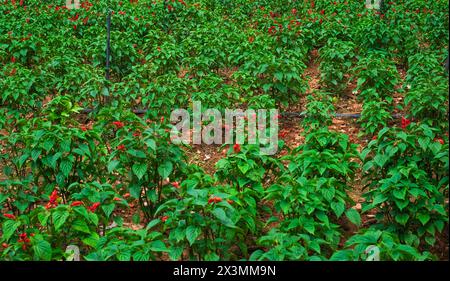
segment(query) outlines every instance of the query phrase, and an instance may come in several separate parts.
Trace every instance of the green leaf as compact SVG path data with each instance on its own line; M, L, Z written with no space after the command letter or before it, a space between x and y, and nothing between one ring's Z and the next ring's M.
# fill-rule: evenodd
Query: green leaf
M87 224L84 220L76 219L72 224L72 228L75 230L89 234L91 233L91 232Z
M145 174L147 171L147 167L149 166L145 163L135 163L134 165L133 163L132 169L133 173L139 178L137 179L142 179L142 178Z
M107 168L109 173L111 173L120 163L120 161L116 160L112 160L114 161L109 162Z
M53 221L55 228L55 230L58 230L65 222L69 216L69 213L65 210L62 211L60 210L56 211L52 214L52 216Z
M330 258L330 261L348 261L352 260L352 255L353 251L351 250L341 250L334 253L333 254Z
M176 261L179 260L183 252L183 248L181 247L171 247L169 253L169 257L172 261Z
M105 214L107 218L109 218L111 214L114 210L115 206L115 204L105 204L107 205L102 205L101 207Z
M158 172L160 176L164 179L168 178L170 174L171 174L173 169L173 165L172 162L168 161L166 161L158 167Z
M346 216L350 221L351 222L357 226L360 226L361 224L361 219L360 215L355 209L351 208L346 211Z
M100 238L98 234L94 232L88 237L82 240L83 243L91 247L96 248L98 242Z
M150 254L142 251L138 251L133 254L133 261L149 261L150 259Z
M44 240L39 240L33 243L35 244L32 247L32 248L34 252L34 259L40 261L50 261L52 256L52 249L50 243Z
M72 169L73 165L73 163L67 159L63 159L60 164L60 169L64 176L67 177L68 177Z
M241 162L238 163L238 167L241 172L245 175L250 168L250 165L246 162L241 161Z
M235 228L235 226L233 222L232 222L230 218L228 218L225 212L222 208L215 208L212 212L215 216L216 217L221 221L221 223L229 227Z
M304 222L303 225L302 225L305 230L314 235L315 231L315 227L314 222L307 220L309 221Z
M3 224L2 228L3 234L2 238L6 241L10 238L21 224L20 221L12 220L6 220Z
M345 204L342 202L332 202L331 204L331 208L334 212L338 219L344 212L345 210Z
M322 194L327 201L331 202L333 199L335 195L335 189L332 187L328 187L330 188L321 188L321 190Z
M193 226L188 226L186 229L186 237L189 242L190 245L192 245L200 234L201 234L201 230L199 227Z
M152 139L147 139L144 141L148 148L149 147L151 150L156 151L156 144L154 140Z
M407 214L399 214L395 216L395 220L402 225L406 225L407 221L408 223L409 215Z
M420 137L422 138L418 138L418 142L420 146L424 151L426 150L429 143L430 143L430 139L428 138Z
M422 224L423 225L425 225L430 219L430 215L425 213L420 213L422 214L417 215L417 217Z
M37 218L38 216L38 219L42 226L46 226L49 218L51 214L50 212L46 211L38 213Z
M150 245L150 250L156 252L167 252L168 250L165 244L161 241L159 240L155 240L157 241L153 241Z

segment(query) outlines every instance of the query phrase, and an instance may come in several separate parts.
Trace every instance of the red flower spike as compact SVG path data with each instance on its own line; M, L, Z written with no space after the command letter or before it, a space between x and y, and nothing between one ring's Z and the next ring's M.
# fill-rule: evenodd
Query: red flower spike
M4 214L4 218L5 217L9 219L12 219L13 220L17 218L12 214Z
M121 151L125 151L126 150L125 145L121 144L122 145L117 146L117 150Z
M162 222L166 222L169 217L167 216L163 216L161 219Z
M239 153L241 150L240 144L235 144L233 147L233 149L235 153Z
M82 201L75 201L73 202L72 202L70 206L73 207L79 206L84 204L83 203Z
M410 120L403 117L402 116L401 123L401 128L404 129L410 124L411 124L411 121Z
M100 202L97 202L95 203L89 207L88 208L89 211L94 212L95 212L98 207L100 206Z
M114 120L113 125L115 125L117 129L119 129L123 127L124 127L124 123L120 121L115 121Z

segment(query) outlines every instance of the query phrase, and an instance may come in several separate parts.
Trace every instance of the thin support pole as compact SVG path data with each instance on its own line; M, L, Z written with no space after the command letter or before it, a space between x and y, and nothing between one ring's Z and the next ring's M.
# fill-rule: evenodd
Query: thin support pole
M111 21L111 9L110 11L108 7L108 11L106 21L107 36L106 41L106 57L105 76L106 81L107 79L107 83L106 87L108 91L108 96L106 99L107 103L111 102L110 101L109 87L110 73L110 52L111 54L110 47L110 41Z

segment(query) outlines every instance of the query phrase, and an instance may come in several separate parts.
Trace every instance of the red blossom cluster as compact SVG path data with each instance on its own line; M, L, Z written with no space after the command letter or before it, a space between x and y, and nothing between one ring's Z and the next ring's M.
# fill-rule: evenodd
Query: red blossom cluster
M73 207L79 206L84 204L83 203L82 201L75 201L73 202L72 202L70 206Z
M5 217L9 219L13 219L13 220L17 218L12 214L4 214L4 218Z
M51 194L49 200L49 202L47 204L45 208L48 209L54 208L54 207L58 206L57 200L59 197L57 193L57 192L56 188Z
M22 245L22 249L25 250L27 249L27 247L29 244L31 242L26 233L23 233L19 235L20 240L19 238L18 242L20 243L24 243Z
M403 117L402 116L401 123L401 128L404 129L412 122L410 120Z
M222 202L222 198L213 196L214 197L212 197L208 200L208 204L212 204Z
M233 147L233 149L235 153L239 153L241 150L240 144L238 144L236 143Z
M124 127L124 123L120 121L115 121L114 120L113 125L115 125L117 129L119 129L123 127Z
M95 202L97 203L94 203L90 206L88 208L89 211L94 213L99 206L100 206L100 202Z

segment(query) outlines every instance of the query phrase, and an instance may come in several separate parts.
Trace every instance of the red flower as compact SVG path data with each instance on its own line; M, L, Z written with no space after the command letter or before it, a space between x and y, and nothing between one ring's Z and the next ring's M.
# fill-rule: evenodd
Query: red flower
M6 243L2 243L2 247L7 248L9 245Z
M169 217L167 216L163 216L161 219L162 222L166 222Z
M227 199L227 201L229 204L233 204L235 202L233 200L229 199Z
M117 129L119 129L123 127L124 127L124 123L120 121L115 121L114 120L113 125L115 125Z
M98 207L100 206L100 202L97 202L95 203L89 207L88 208L89 211L94 212L95 212Z
M117 197L114 197L113 200L116 201L122 201L122 199Z
M81 201L75 201L69 206L73 207L83 205L83 202Z
M173 8L170 4L166 6L168 7L167 8L170 13L173 9Z
M87 127L85 125L81 125L81 130L83 131L87 131Z
M372 138L372 140L377 140L377 135L374 135Z
M235 153L239 153L241 149L240 144L238 144L236 143L233 147L233 149Z
M13 68L10 73L10 76L14 76L16 74L17 70L16 68Z
M208 204L212 204L222 202L222 198L218 197L213 197L215 196L211 197L208 201Z
M83 19L83 24L86 25L89 19L88 17L87 17Z
M9 219L12 219L13 220L17 218L12 214L4 214L4 218L5 217Z
M16 58L14 56L11 58L11 62L14 63L16 62Z
M117 12L121 15L125 15L125 13L126 12L122 11Z
M56 188L51 194L49 198L49 202L47 203L45 207L46 209L50 209L55 207L59 205L58 204L57 200L59 197L57 193L57 192Z
M130 193L126 193L122 196L125 198L126 198L130 197Z
M137 137L141 135L141 132L139 131L135 131L133 134L134 137Z
M57 190L56 189L54 190L53 191L50 196L50 201L51 203L55 203L58 198Z
M180 188L179 182L175 182L171 183L172 186L178 189Z
M324 15L325 11L322 9L320 12L320 14Z
M126 150L125 145L121 144L122 145L117 146L117 150L121 151L125 151Z
M297 12L297 8L296 10L295 8L291 10L291 13L295 15Z
M404 129L412 122L410 120L403 117L402 116L401 123L401 128Z
M270 28L269 26L268 33L271 34L276 34L276 27L275 26L271 26Z
M77 25L74 25L73 28L75 31L77 29Z
M443 139L439 138L435 138L434 141L437 142L438 142L442 145L444 145L444 143L445 143Z
M248 39L249 44L250 43L253 43L254 41L254 37L252 36L251 35Z

